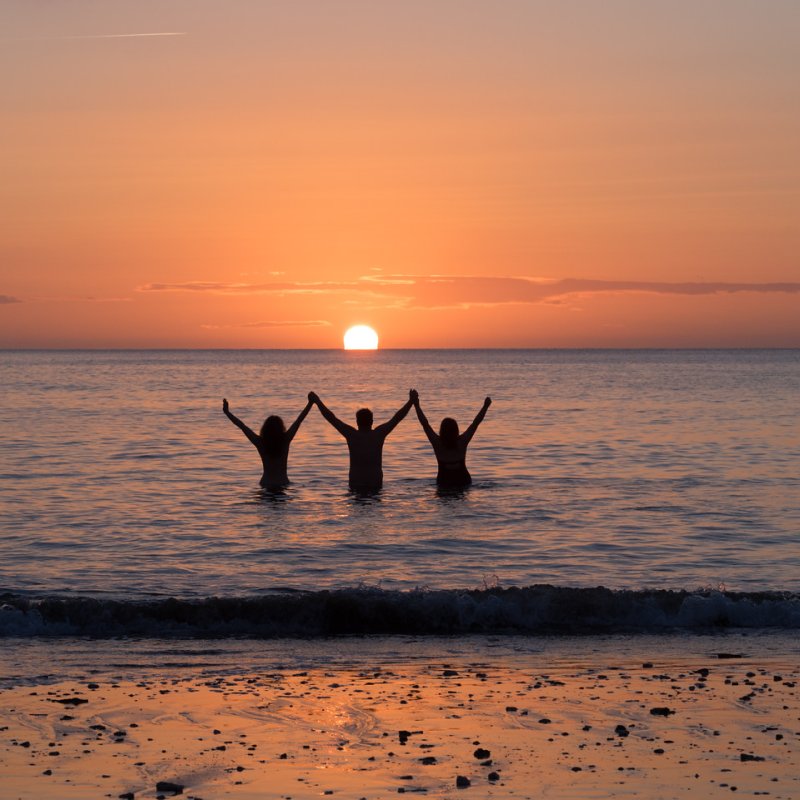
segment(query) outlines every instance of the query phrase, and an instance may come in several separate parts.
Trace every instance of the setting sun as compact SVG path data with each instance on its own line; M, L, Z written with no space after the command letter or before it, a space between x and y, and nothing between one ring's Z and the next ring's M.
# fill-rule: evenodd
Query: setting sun
M378 335L374 329L365 325L357 325L348 329L344 335L344 350L374 350L378 348Z

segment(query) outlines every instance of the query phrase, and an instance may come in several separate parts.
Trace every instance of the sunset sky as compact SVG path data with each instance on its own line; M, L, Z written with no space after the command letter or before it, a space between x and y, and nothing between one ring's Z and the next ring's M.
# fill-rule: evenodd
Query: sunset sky
M613 0L572 2L441 0L387 2L196 0L5 0L0 6L0 347L340 347L345 328L360 322L375 327L384 347L800 346L800 4L795 0Z

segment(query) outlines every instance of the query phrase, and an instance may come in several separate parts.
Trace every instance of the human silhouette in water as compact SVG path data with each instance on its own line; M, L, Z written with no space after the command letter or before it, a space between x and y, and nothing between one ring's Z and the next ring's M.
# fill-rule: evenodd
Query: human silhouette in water
M287 472L287 466L289 447L300 426L312 407L311 401L308 402L288 431L281 417L273 415L266 417L258 435L230 411L227 399L223 399L222 411L245 435L258 451L262 461L263 474L259 485L265 488L275 489L284 487L290 483Z
M390 420L373 428L373 415L371 409L363 408L356 412L356 428L339 420L313 391L308 394L310 402L316 403L322 415L346 440L350 454L349 485L351 490L360 493L375 492L381 488L383 482L382 459L383 446L386 438L407 414L417 397L416 390L409 390L409 399L394 415Z
M438 435L431 427L421 407L417 396L413 404L420 423L432 446L438 463L437 484L440 488L462 488L471 484L472 478L466 466L466 453L468 446L478 427L483 420L492 401L490 397L486 397L482 407L469 427L461 435L455 419L448 417L443 418Z

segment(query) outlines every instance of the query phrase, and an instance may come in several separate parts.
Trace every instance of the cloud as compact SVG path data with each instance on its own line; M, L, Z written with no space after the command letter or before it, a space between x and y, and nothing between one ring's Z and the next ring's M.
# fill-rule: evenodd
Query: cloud
M0 294L0 305L21 303L22 301L15 297L7 295Z
M349 281L337 282L327 281L309 282L275 281L263 283L246 283L206 282L193 281L182 283L150 283L138 286L136 290L140 292L174 292L207 293L226 295L248 295L267 294L290 295L325 295L346 293L350 294L355 293L382 296L383 292L379 291L376 287L364 281Z
M29 298L30 302L39 303L116 303L133 302L133 297L80 295L66 296L47 296L43 295Z
M86 296L81 298L74 298L75 301L93 302L100 303L132 302L133 298L129 297L115 297L111 296L107 297Z
M747 292L768 293L800 293L800 283L756 283L688 282L614 281L578 279L563 279L551 281L529 278L503 277L456 277L432 276L416 278L408 302L408 306L423 308L460 307L513 304L561 303L565 298L601 294L640 293L699 296Z
M224 294L350 294L369 295L395 307L429 309L518 304L563 304L568 297L585 297L598 294L643 293L667 295L701 296L740 293L800 293L800 283L786 282L761 283L733 282L688 282L616 281L572 278L553 280L522 277L459 276L396 274L392 275L368 275L353 281L337 282L293 282L287 281L252 284L245 283L191 282L175 284L151 283L137 288L144 292L206 292Z
M333 323L325 320L306 320L296 321L268 320L263 321L233 324L204 324L200 326L205 329L258 328L300 327L314 327L329 326Z
M206 292L224 294L252 294L280 292L305 293L338 291L355 289L359 286L358 282L303 282L275 281L264 283L239 283L190 281L183 283L150 283L137 287L137 291L144 292Z

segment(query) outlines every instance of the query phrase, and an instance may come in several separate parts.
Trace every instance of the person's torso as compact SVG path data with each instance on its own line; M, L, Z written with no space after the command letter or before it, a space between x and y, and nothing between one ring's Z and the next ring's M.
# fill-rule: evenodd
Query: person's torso
M275 455L269 453L262 447L259 448L259 453L262 461L263 473L260 485L265 486L269 485L276 486L284 485L289 482L287 466L288 464L288 444L279 454Z
M373 430L365 431L357 430L347 437L350 459L350 468L349 475L351 484L368 486L381 484L382 478L382 451L385 438Z

